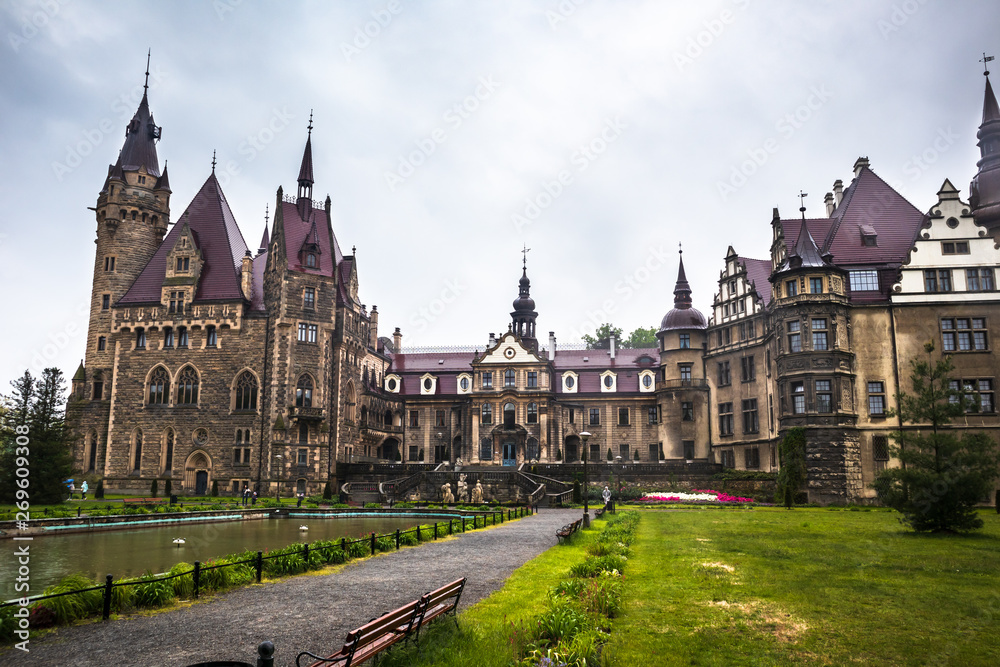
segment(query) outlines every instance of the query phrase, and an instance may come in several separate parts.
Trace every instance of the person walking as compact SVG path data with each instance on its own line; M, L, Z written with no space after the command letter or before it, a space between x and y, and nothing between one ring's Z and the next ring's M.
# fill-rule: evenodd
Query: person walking
M81 488L82 500L86 500L86 496L88 489L88 484L86 480L84 480L81 486Z
M68 485L69 494L70 500L74 499L75 485L74 481L70 481Z

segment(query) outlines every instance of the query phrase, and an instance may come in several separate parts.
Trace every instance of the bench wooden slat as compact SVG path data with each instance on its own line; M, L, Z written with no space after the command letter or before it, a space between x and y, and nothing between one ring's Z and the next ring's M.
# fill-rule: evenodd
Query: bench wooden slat
M467 579L463 577L424 595L421 599L424 605L421 617L418 621L416 629L416 639L418 642L421 627L435 618L444 614L451 614L457 626L456 613Z
M328 666L332 665L348 667L353 664L359 664L385 650L408 636L424 607L422 598L378 617L349 633L340 651L324 658L309 652L301 652L296 660L296 665L300 664L299 660L306 655L318 659L310 667Z

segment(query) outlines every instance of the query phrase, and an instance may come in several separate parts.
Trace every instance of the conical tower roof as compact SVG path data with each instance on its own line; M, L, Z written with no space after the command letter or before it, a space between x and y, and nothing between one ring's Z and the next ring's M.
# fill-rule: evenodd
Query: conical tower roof
M683 262L682 251L679 251L680 256L677 280L674 291L674 307L662 318L659 333L672 330L687 329L707 329L707 322L703 314L692 306L691 289L687 279Z

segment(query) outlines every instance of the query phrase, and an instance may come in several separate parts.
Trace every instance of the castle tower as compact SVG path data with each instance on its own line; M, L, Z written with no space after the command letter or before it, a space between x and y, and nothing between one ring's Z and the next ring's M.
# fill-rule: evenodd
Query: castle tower
M519 281L519 296L513 303L514 309L511 313L512 321L512 331L521 339L525 346L537 352L538 346L536 335L536 320L538 313L534 310L535 302L530 296L530 281L526 274L526 254L529 249L524 249L524 255L522 276Z
M982 121L977 135L981 158L977 163L978 171L970 183L970 203L975 222L988 228L994 239L1000 239L1000 110L989 79L987 69Z

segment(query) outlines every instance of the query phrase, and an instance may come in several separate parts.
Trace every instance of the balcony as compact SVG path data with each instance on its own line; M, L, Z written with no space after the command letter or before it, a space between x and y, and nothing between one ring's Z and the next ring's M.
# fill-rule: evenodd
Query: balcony
M657 384L657 389L682 389L691 388L708 389L708 381L705 379L672 379L659 382Z
M310 407L294 406L291 407L289 416L294 419L305 420L320 421L324 419L324 409L317 407Z

